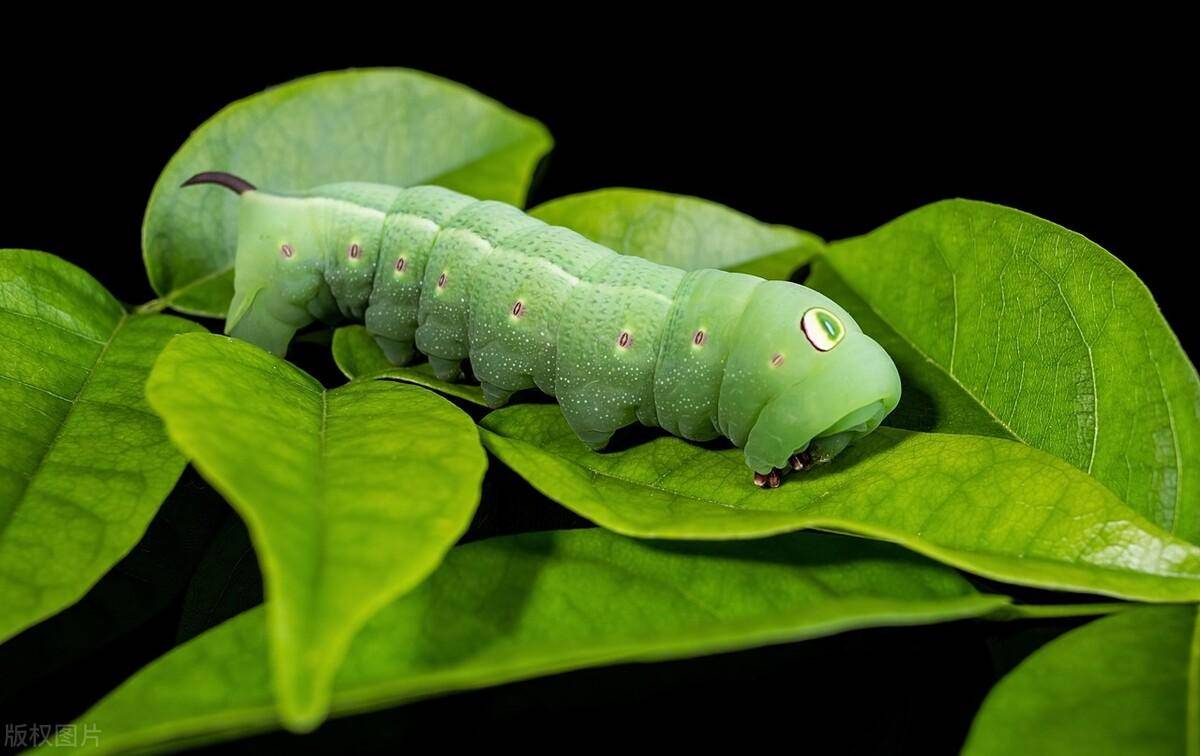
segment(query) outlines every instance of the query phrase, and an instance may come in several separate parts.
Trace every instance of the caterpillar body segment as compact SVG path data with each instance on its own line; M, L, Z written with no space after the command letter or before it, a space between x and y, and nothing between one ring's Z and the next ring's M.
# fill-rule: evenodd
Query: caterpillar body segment
M781 471L827 461L880 423L899 401L900 382L892 360L834 301L804 286L715 270L684 271L613 252L565 228L550 226L505 203L479 200L430 185L404 188L361 183L332 184L293 194L268 193L225 173L195 176L189 183L219 183L240 193L234 296L225 331L283 356L295 331L314 321L361 320L391 361L402 365L423 353L444 380L459 378L467 358L489 403L500 406L515 392L533 387L556 398L570 427L593 449L603 448L617 429L637 421L700 442L724 436L743 449L759 485L777 486Z

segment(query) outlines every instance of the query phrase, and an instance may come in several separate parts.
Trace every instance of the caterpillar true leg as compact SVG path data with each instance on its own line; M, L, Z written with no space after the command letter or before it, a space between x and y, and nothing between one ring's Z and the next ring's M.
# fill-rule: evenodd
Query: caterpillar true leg
M782 479L786 472L783 468L775 468L765 474L755 472L753 475L754 484L761 488L777 488L781 485Z
M812 468L817 464L811 452L807 450L789 456L787 467L775 468L767 474L754 473L754 484L761 488L776 488L780 486L784 477L788 476L792 472L803 472Z
M793 455L789 458L788 463L792 470L799 471L803 471L809 469L814 465L814 461L810 452L806 450Z
M778 487L785 473L824 463L879 425L900 399L900 381L892 360L834 301L804 286L713 270L687 272L614 253L567 229L549 226L504 203L481 201L436 186L401 188L362 183L334 184L296 193L270 193L230 174L213 172L195 175L186 185L217 184L240 195L234 295L225 331L283 355L296 331L313 321L361 320L392 362L404 363L421 351L442 380L458 380L468 358L489 404L502 405L514 391L535 386L558 400L568 424L588 447L602 450L617 429L637 421L695 441L724 436L741 448L759 486Z

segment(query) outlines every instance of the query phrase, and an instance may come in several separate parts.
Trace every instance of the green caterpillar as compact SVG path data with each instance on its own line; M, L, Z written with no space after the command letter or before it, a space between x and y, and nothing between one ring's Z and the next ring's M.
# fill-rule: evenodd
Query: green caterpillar
M467 358L489 404L500 407L517 391L534 387L557 399L570 426L592 449L602 449L617 429L637 421L698 442L724 436L743 449L758 486L777 487L784 472L827 461L859 437L874 430L899 401L900 381L892 359L834 301L804 286L714 270L684 271L616 253L567 229L546 224L505 203L478 200L434 185L404 188L362 183L339 183L291 194L265 192L228 173L201 173L183 184L219 184L240 194L234 296L224 330L282 356L297 330L314 321L361 320L391 361L402 365L423 352L440 378L456 381Z

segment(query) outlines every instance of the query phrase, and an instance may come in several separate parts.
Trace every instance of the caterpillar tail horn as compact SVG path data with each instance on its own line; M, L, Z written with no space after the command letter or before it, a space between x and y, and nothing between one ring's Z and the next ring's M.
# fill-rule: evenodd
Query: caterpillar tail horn
M180 187L185 187L203 184L216 184L224 187L238 194L248 191L254 191L256 187L243 179L227 172L212 171L198 173L185 181Z

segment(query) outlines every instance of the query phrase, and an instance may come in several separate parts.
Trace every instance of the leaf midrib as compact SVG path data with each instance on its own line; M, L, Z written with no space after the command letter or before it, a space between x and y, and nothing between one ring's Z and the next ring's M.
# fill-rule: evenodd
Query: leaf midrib
M1053 567L1093 571L1120 576L1144 577L1161 580L1195 580L1193 576L1183 573L1165 573L1115 568L1111 566L1066 561L973 548L969 550L959 546L953 546L926 539L922 535L899 533L892 524L877 526L840 516L819 516L807 511L795 510L784 511L747 508L704 498L691 493L628 478L606 471L598 470L514 437L505 435L480 426L483 431L506 441L532 447L535 451L547 454L586 473L593 478L604 478L626 485L654 490L664 494L706 505L713 505L740 513L802 518L807 518L804 525L790 525L785 529L771 529L770 533L789 532L804 528L827 529L844 529L850 532L892 542L911 548L910 540L927 544L933 548L928 552L916 549L920 553L932 556L933 552L970 555L1020 561L1025 564L1038 563ZM824 492L807 504L807 510L834 494L833 490ZM1103 595L1126 597L1126 593L1114 593L1108 588L1094 587L1090 589ZM1012 579L998 575L997 579ZM621 519L628 521L627 516L621 515ZM975 567L974 572L985 574Z
M130 313L123 313L111 332L73 397L69 398L69 406L58 426L51 441L46 445L36 465L29 475L16 499L16 505L10 510L9 515L0 521L0 541L14 519L17 511L25 502L29 490L43 471L47 459L62 439L63 431L70 421L84 393L90 385L91 381L117 335L128 320Z
M832 256L827 255L824 259L843 285L853 293L865 307L873 313L894 334L920 357L932 365L952 382L1014 440L1029 446L1034 446L1014 431L1010 425L996 415L990 406L984 403L951 372L947 368L924 351L904 333L900 330L857 289L851 285L848 279L832 262Z
M514 661L492 660L486 665L472 668L449 668L424 677L414 686L412 681L369 683L351 691L340 690L331 709L333 716L343 716L386 703L394 705L427 697L434 693L477 688L584 668L596 664L671 659L697 648L697 641L673 637L649 643L632 643L626 640L599 650L580 651L549 660L544 656ZM795 625L753 635L752 642L772 644L809 639L872 626L900 626L925 623L931 618L939 621L980 616L1005 605L1008 599L987 594L914 602L908 612L885 611L846 619L814 620L805 615ZM742 640L730 644L728 636L718 634L700 639L709 654L746 647ZM843 600L845 604L864 603L863 599ZM881 600L869 600L873 605Z
M824 260L843 285L848 289L900 340L927 362L948 378L995 422L1016 441L1038 448L1015 431L1009 424L998 417L992 409L961 382L953 373L953 355L957 345L958 325L957 272L950 264L936 238L931 238L931 243L951 276L954 300L954 340L952 344L951 365L949 369L927 354L864 296L837 267L833 255L826 255ZM1092 343L1084 333L1075 309L1067 299L1062 284L1032 255L1029 260L1055 289L1065 308L1087 353L1092 392L1093 431L1086 466L1077 468L1099 480L1093 473L1095 459L1099 445L1099 399L1100 391L1096 375L1096 363ZM1164 389L1157 364L1152 361L1169 424L1175 461L1174 468L1180 480L1175 489L1169 515L1164 521L1155 516L1150 519L1171 534L1177 534L1183 490L1184 469L1179 449L1179 438L1174 425L1173 409ZM1014 251L1026 224L1020 223L1011 246ZM972 244L976 239L973 222L967 214ZM1055 236L1055 253L1062 246L1062 236ZM1150 339L1144 339L1149 350ZM1125 494L1117 494L1121 499L1125 500ZM1110 483L1100 481L1107 488ZM1155 502L1163 503L1157 496Z
M315 563L311 578L311 596L317 601L322 594L322 585L326 570L329 551L327 518L326 484L328 477L326 467L326 454L327 446L326 433L328 421L328 390L322 389L319 393L321 404L321 414L317 437L318 441L314 509L317 522L317 539L314 558ZM313 604L312 618L316 618L320 612L320 607ZM309 626L310 637L316 634L312 626Z

